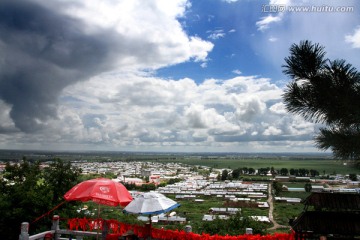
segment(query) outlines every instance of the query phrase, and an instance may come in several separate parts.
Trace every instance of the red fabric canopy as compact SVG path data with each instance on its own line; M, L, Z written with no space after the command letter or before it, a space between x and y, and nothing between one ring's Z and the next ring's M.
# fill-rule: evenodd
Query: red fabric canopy
M90 219L83 218L83 219L76 218L74 219L69 219L68 222L69 230L84 231L90 231L94 230L96 226L100 226L101 228L106 225L108 226L109 234L106 235L106 240L118 240L122 235L130 230L136 235L140 238L147 238L151 234L152 239L165 240L294 240L294 233L278 233L263 235L253 235L249 234L233 236L210 235L205 233L200 234L192 233L193 232L188 233L182 230L169 230L153 228L150 233L149 229L149 225L145 226L133 225L120 222L116 220Z
M128 205L132 200L132 196L125 187L120 183L114 181L110 179L102 178L98 178L85 181L78 184L68 191L64 196L65 200L70 201L92 201L101 204L111 206L117 206L119 205L124 207Z

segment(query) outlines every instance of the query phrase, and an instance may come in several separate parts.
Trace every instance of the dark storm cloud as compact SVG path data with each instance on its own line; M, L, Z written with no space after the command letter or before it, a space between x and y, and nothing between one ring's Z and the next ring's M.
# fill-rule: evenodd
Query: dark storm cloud
M114 39L114 35L105 31L90 35L83 33L84 23L80 21L57 13L29 1L14 1L1 0L0 5L0 98L11 107L10 116L19 130L26 132L39 131L49 118L56 118L57 99L62 90L69 85L85 79L94 74L106 70L111 60L111 44Z

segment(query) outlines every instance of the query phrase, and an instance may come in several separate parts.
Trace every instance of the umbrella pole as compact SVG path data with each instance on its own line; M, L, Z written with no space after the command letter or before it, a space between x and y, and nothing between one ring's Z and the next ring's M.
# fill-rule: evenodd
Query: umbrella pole
M152 229L152 224L151 213L149 216L150 223L149 224L149 239L152 239L151 235Z
M98 221L97 219L98 223L97 226L98 224L97 229L97 235L96 239L98 240L99 235L100 221L99 222L100 218L100 204L98 204L98 219L97 217Z
M98 220L100 217L100 204L98 204Z

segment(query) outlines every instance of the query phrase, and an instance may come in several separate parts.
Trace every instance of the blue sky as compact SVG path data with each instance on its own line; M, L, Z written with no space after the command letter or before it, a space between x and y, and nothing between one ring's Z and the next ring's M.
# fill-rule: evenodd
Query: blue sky
M240 72L246 75L262 75L268 73L274 73L273 68L267 66L261 56L261 52L257 52L252 43L256 37L257 32L256 21L265 15L261 11L262 6L261 1L256 2L252 1L246 1L230 3L226 3L223 1L193 1L191 9L187 14L187 18L182 21L185 30L190 35L195 35L214 43L214 47L208 56L207 67L196 66L192 66L188 63L183 64L173 67L158 70L160 76L179 76L184 77L184 72L189 69L191 75L187 75L198 81L202 81L206 78L230 78L236 76Z
M282 66L292 44L307 40L323 45L330 59L343 58L359 70L360 36L360 2L355 0L270 0L266 1L238 0L200 0L196 1L174 0L127 1L123 0L70 0L31 0L24 2L5 0L0 3L0 115L0 148L5 149L157 151L246 152L315 152L313 138L320 126L286 112L281 96L289 80L282 72Z
M255 1L243 0L229 2L212 0L208 1L191 1L191 7L182 22L185 31L190 35L195 35L214 43L214 48L208 55L207 67L202 68L189 62L171 67L159 69L159 76L180 78L189 77L198 81L202 81L206 78L230 78L239 74L246 75L255 75L270 78L276 80L286 79L282 72L281 66L284 62L283 60L288 54L288 50L291 44L298 43L302 40L309 40L330 47L325 50L330 53L329 57L349 59L351 63L358 67L356 52L351 53L352 49L349 43L345 42L344 36L349 35L360 22L358 16L359 8L355 1ZM260 30L259 22L269 17L280 17L280 21L267 24L265 30ZM315 12L290 12L289 8L298 6L315 7ZM280 13L275 10L270 12L270 6L276 7L283 6L288 9ZM350 7L350 13L346 9L337 13L335 7ZM337 49L330 49L335 46L339 46L341 50ZM271 50L279 51L276 55Z

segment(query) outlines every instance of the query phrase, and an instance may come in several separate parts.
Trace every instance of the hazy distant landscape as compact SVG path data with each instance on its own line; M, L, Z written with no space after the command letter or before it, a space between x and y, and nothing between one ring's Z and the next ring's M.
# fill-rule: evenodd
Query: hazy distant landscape
M297 169L299 168L316 169L322 174L339 174L360 173L360 169L356 169L351 161L334 160L331 154L327 153L236 153L232 152L214 153L196 152L192 153L178 152L143 152L89 151L75 151L63 152L41 151L15 150L0 150L0 161L12 161L21 160L24 156L28 160L50 161L57 158L69 161L137 161L160 162L164 163L169 162L177 162L190 165L199 165L220 168L229 168L234 169L240 167L247 167L258 168L273 167L276 169L286 168L290 169L293 168Z

